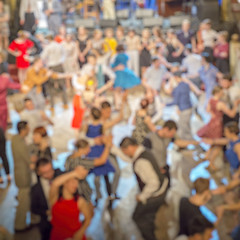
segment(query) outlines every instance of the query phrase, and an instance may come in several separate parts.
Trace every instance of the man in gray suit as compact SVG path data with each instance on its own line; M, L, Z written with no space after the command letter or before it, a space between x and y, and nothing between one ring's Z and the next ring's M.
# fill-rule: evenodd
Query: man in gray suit
M14 169L15 183L18 188L18 196L17 194L18 205L16 209L15 228L16 231L23 230L27 227L26 218L27 212L30 211L30 197L31 177L30 160L30 156L27 145L25 142L25 139L29 132L29 127L27 121L21 121L17 123L18 134L12 137L12 151L14 162Z
M23 27L23 29L32 33L32 35L35 31L40 17L40 12L38 8L38 4L36 0L21 0L20 7L19 15L20 17L20 23Z

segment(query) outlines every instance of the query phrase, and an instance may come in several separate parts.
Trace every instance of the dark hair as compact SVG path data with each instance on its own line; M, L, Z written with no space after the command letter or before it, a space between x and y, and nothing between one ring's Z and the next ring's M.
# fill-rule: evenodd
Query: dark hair
M196 234L202 234L208 229L214 229L214 225L203 216L201 215L197 215L191 220L190 221L188 227L188 232L190 236L194 236Z
M209 190L209 179L203 178L197 178L199 179L195 180L193 184L194 188L195 189L197 194L201 194L207 190Z
M111 105L108 101L104 101L103 103L102 101L101 108L104 109L112 107L111 106Z
M24 99L25 104L27 101L32 101L32 99L27 97L25 98Z
M17 127L18 133L21 133L22 130L26 129L27 125L28 125L27 121L21 121L17 123Z
M188 43L190 44L186 44L185 49L188 50L191 54L192 52L192 44Z
M153 56L151 60L152 60L152 63L155 63L158 59L159 61L159 57L157 56Z
M82 149L86 148L89 144L85 139L80 139L76 141L75 144L75 148L78 149Z
M93 53L89 53L87 56L87 58L92 57L96 59L96 55Z
M39 158L36 163L36 170L40 169L39 168L39 167L44 166L48 164L52 164L51 160L47 158Z
M169 130L176 129L177 131L178 128L176 123L172 120L169 120L165 122L163 126L163 128L168 128Z
M94 119L95 120L99 120L101 117L101 112L98 108L94 107L91 109L91 114Z
M116 49L117 52L124 52L125 50L125 49L124 45L120 44L119 44Z
M145 98L141 100L140 105L142 109L146 109L148 107L149 103L148 99Z
M33 134L37 133L41 135L42 137L46 137L48 135L45 127L41 126L36 128L35 128L33 132Z
M120 146L122 148L126 148L130 146L138 146L137 142L134 138L128 137L126 137L121 141Z
M239 134L239 130L238 123L233 121L229 122L224 125L224 128L228 128L228 130L232 133L233 133L237 135Z
M207 63L211 63L211 58L208 52L202 52L201 56L205 59Z
M224 74L222 78L222 79L227 80L231 82L232 82L232 78L230 74Z

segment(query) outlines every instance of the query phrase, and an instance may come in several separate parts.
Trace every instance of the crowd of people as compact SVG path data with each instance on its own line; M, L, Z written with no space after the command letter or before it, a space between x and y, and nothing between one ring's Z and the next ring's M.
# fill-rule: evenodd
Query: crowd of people
M9 30L8 26L9 14L1 0L0 5L0 155L7 177L0 176L0 184L14 180L18 190L15 223L15 232L24 231L29 227L26 220L28 211L32 216L32 222L38 226L43 240L87 239L86 231L102 196L101 187L101 180L103 176L108 197L108 209L113 209L113 202L121 201L121 193L118 188L121 172L119 161L131 163L139 190L132 218L144 240L163 239L158 236L157 230L168 235L164 239L187 239L191 240L204 239L211 239L211 232L218 228L220 239L240 239L239 211L240 163L239 115L240 95L240 46L235 34L230 42L227 31L214 31L210 18L202 21L197 32L192 31L190 20L183 20L181 29L168 29L163 32L161 28L143 29L140 34L133 28L101 29L97 28L92 32L80 26L75 33L69 32L66 26L62 25L61 4L69 4L65 13L70 14L74 11L74 1L45 1L43 11L47 16L49 30L48 34L35 33L40 11L35 1L21 1L20 14L20 23L22 27L16 39L8 44ZM75 130L74 151L65 159L64 172L53 167L54 156L51 146L51 135L48 131L48 126L53 125L56 112L56 98L60 94L63 110L68 110L72 101L73 117L68 127ZM17 134L11 138L11 149L14 162L14 179L10 173L6 150L6 136L11 120L8 108L8 88L19 90L24 96L21 110L17 109L20 119L17 125ZM200 178L191 183L188 174L179 176L179 171L183 170L175 158L169 164L168 157L168 148L171 147L180 155L180 164L186 153L190 154L190 171L199 164L209 161L207 169L217 186L214 190L210 189L210 179ZM134 130L122 139L119 145L113 144L113 128L119 123L134 126ZM218 220L214 223L209 222L201 211L200 207L209 204L214 197L219 197L220 203L212 208ZM12 81L6 60L6 53L15 57L18 71L18 82ZM233 216L231 227L222 233L219 229L227 211L231 211ZM164 222L168 222L167 229L155 220L159 213L164 218L163 209L170 211ZM203 127L192 126L191 121L193 116L199 117ZM95 189L91 188L87 178L89 174L94 175ZM103 1L103 11L114 5L114 1ZM168 119L167 111L174 112L174 119ZM137 108L131 103L131 99L139 99ZM102 15L112 15L112 9ZM74 92L74 97L70 99L69 92ZM48 108L51 112L51 116L45 113ZM207 121L205 115L210 116Z

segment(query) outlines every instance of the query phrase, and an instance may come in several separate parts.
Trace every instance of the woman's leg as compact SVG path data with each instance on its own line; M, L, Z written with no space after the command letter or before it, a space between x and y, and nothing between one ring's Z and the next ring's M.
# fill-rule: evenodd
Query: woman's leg
M18 76L20 84L24 84L23 83L26 78L26 75L27 69L25 69L19 68L18 71Z
M122 98L121 95L122 97L122 92L121 88L116 88L114 92L115 106L116 109L119 110L120 110L121 106L121 102Z
M111 186L108 175L105 175L104 178L106 185L108 196L111 196Z
M3 39L3 47L6 51L7 48L8 50L9 42L8 36L4 36Z

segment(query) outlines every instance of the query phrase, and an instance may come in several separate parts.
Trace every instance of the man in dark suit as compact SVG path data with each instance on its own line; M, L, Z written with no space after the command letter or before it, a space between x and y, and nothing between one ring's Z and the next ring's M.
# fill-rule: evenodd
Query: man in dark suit
M54 170L52 164L50 160L45 158L41 158L37 161L36 166L36 170L38 177L38 181L33 187L32 185L31 194L31 212L40 216L41 218L39 225L39 229L41 233L42 239L43 240L48 240L50 236L51 228L51 224L49 220L50 214L48 198L49 200L49 192L51 183L54 178L58 176L63 173L58 169Z

